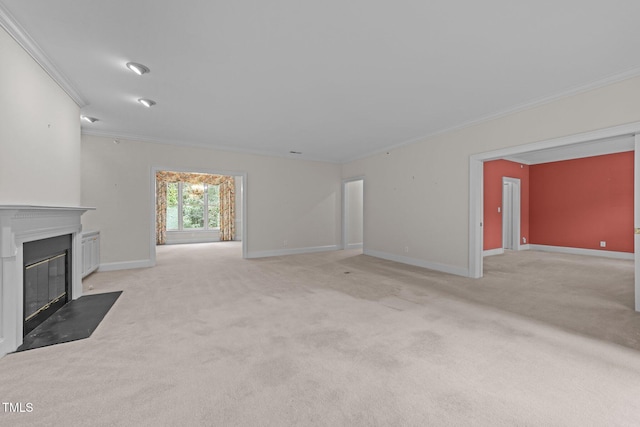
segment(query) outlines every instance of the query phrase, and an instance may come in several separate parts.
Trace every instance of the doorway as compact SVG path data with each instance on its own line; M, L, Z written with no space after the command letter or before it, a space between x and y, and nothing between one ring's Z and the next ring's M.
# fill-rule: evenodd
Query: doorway
M343 234L342 245L343 249L362 249L364 244L364 180L361 176L356 178L348 179L343 181Z
M502 233L503 249L508 250L520 250L520 221L521 199L521 188L520 179L515 178L503 177L502 208Z
M482 254L484 221L483 216L483 162L503 158L509 159L516 155L541 153L568 148L580 148L609 139L626 136L631 138L635 153L635 165L640 164L640 122L632 123L558 138L471 155L469 159L469 261L468 276L472 278L483 278L483 258ZM634 213L635 255L635 310L640 312L640 168L635 167L635 176L634 194L635 202Z
M233 236L232 240L239 241L242 251L242 259L248 258L247 207L247 174L244 172L217 170L197 169L187 169L171 167L160 167L154 166L151 168L150 181L150 188L151 192L150 197L151 228L150 239L150 266L156 266L157 227L156 180L156 173L162 171L170 171L178 173L195 174L203 174L224 176L233 178L235 190L234 217L235 232L232 232Z

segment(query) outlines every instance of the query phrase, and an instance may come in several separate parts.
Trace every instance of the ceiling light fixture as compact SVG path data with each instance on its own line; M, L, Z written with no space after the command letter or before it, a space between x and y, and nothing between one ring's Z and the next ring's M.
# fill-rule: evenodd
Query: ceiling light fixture
M141 64L133 62L128 62L125 66L135 73L141 76L142 75L150 72L149 68Z
M138 103L139 102L146 107L149 108L154 105L156 104L156 102L152 100L148 99L142 99L144 98L138 99Z
M98 118L82 115L80 116L81 120L85 121L89 123L93 123L100 120Z

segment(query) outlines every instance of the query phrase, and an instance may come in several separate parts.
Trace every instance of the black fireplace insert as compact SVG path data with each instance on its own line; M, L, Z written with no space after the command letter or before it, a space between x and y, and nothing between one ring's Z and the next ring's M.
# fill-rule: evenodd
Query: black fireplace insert
M71 234L24 243L23 248L24 272L24 319L23 336L25 336L64 305L71 300L71 271L72 255Z

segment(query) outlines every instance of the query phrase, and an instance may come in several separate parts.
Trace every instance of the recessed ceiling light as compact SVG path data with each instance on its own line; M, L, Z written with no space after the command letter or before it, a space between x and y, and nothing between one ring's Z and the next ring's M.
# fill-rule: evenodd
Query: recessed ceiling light
M85 121L89 123L93 123L100 120L98 118L82 115L80 116L81 120Z
M139 75L142 75L151 72L149 68L141 64L133 62L128 62L126 65L130 70Z
M144 98L138 99L138 103L139 102L146 107L148 107L148 108L156 104L156 102L152 100L148 99L142 99Z

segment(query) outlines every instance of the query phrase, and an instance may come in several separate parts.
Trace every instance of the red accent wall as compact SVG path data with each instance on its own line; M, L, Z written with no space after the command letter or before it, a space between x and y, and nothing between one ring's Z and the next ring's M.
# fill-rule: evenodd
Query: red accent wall
M487 250L491 249L502 248L502 213L498 211L498 207L502 207L503 177L519 178L521 181L521 230L520 243L523 237L527 238L527 244L529 239L529 193L530 179L529 166L505 160L496 160L492 161L484 162L484 222L483 226L484 238L483 249Z
M634 192L634 152L619 153L564 161L533 165L529 168L530 186L530 243L535 244L626 252L634 252L633 216ZM606 241L606 248L599 247L600 241Z

